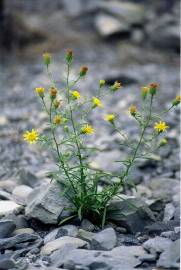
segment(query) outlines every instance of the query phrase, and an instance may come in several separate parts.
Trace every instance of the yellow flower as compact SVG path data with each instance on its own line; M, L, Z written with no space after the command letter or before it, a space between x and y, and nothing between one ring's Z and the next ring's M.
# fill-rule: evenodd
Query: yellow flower
M81 133L84 134L90 135L94 133L94 128L90 125L86 124L88 125L83 126L81 130Z
M35 91L40 97L44 97L45 88L41 87L37 87L36 89L35 87Z
M56 109L60 106L61 100L56 100L58 99L54 100L54 104L53 102L55 109Z
M100 80L99 83L100 88L104 86L105 84L105 80Z
M57 95L57 89L55 87L51 87L49 91L50 93L50 97L53 101L56 97Z
M57 125L61 123L62 121L62 117L59 115L55 115L53 119L53 123Z
M34 129L30 130L32 131L25 131L23 135L24 140L30 143L30 144L37 143L35 142L39 139L39 135L38 132Z
M82 98L81 97L81 96L79 92L75 90L76 91L74 91L71 93L73 98L76 99Z
M47 52L43 54L43 58L45 65L47 65L48 66L51 62L51 54Z
M93 96L92 101L93 108L98 107L103 107L103 105L101 101L99 101L101 100L95 97L94 98Z
M115 91L121 88L122 87L121 82L115 81L114 84L109 88L113 91Z
M160 133L166 131L167 128L169 128L169 126L167 126L165 122L160 121L159 123L155 123L154 129L158 131Z
M176 105L180 104L181 100L181 96L177 95L173 101L172 104L174 106L178 106Z
M136 106L132 105L129 109L131 115L135 116L135 115L137 111L137 110Z
M112 122L114 121L115 117L115 115L113 114L108 114L104 117L105 121Z

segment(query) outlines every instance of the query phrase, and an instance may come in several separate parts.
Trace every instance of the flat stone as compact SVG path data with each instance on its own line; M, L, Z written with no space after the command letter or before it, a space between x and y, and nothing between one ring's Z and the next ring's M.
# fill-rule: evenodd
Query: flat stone
M5 238L10 236L16 227L16 226L13 220L1 220L0 223L0 239Z
M12 201L8 200L1 200L0 203L0 217L1 217L5 216L14 212L19 213L22 208L23 207L19 205Z
M70 213L71 212L67 211L63 209L71 206L69 201L65 198L60 195L62 190L61 186L58 182L53 182L49 185L43 185L37 188L32 192L30 194L27 201L27 207L25 208L25 212L28 217L37 219L44 223L51 224L57 224L60 220L62 218L67 217Z
M117 237L115 232L113 228L108 228L100 232L95 234L92 239L91 246L92 249L97 250L112 250L116 245L117 241Z
M163 232L168 231L174 231L174 227L179 226L180 223L179 220L169 220L171 221L161 222L157 222L152 224L145 227L145 232L151 235L159 235Z
M1 239L0 244L0 250L8 249L13 247L20 243L28 242L32 242L38 239L38 236L34 234L31 234L26 233L22 234L19 234L15 236L3 239Z
M140 200L140 199L132 197L128 197L124 196L124 200L118 200L112 201L108 207L107 214L107 218L119 225L124 227L126 228L128 232L133 233L142 232L147 225L151 223L155 220L155 218L152 212L145 203Z
M160 256L159 260L157 262L157 267L161 267L169 269L171 268L175 268L179 269L180 251L180 241L179 239L174 242L171 243L171 245L166 247L164 251Z
M0 183L0 189L2 189L8 192L12 192L13 190L16 186L16 182L12 180L7 180L9 179L5 180L1 180Z
M33 234L34 232L35 231L31 228L19 228L21 229L16 229L13 233L13 235L25 234L25 233L29 234Z
M143 244L143 247L152 254L160 253L164 251L165 249L170 248L170 247L172 243L173 242L169 239L162 237L156 236L158 237L156 237L152 239L150 239Z
M41 251L41 255L48 255L52 253L52 252L56 250L65 248L67 246L74 247L72 248L88 247L88 243L80 239L72 237L66 236L64 236L56 239L45 244L46 245L42 247Z
M169 178L163 178L159 177L151 180L149 184L150 189L153 191L153 198L158 199L163 199L166 201L170 201L172 200L172 196L178 193L179 193L179 181L175 179Z
M67 225L63 226L59 227L61 228L57 228L53 230L45 236L44 241L44 243L46 243L54 240L58 238L63 236L67 236L76 237L78 234L78 230L76 226L72 225Z
M156 261L156 255L154 254L145 254L141 256L140 255L139 260L142 262L152 262Z
M107 14L98 14L95 18L95 26L99 34L104 37L108 37L113 35L116 34L126 33L130 32L130 28L129 25L123 22L122 22L118 19L114 17Z
M141 261L137 258L144 254L145 254L145 252L141 246L133 246L129 247L121 246L116 248L115 248L111 251L103 251L87 250L81 249L73 250L65 255L63 259L57 266L63 266L63 268L74 269L79 266L80 268L81 269L85 267L85 269L92 269L121 270L125 269L126 270L133 270L135 266L139 265ZM141 269L139 268L135 268L139 270Z
M164 210L164 214L163 221L168 221L172 219L174 217L175 209L174 205L172 203L168 203L168 205L167 203Z
M78 233L78 237L86 241L90 241L91 242L95 234L96 233L91 232L81 229L79 229Z
M14 197L16 199L24 204L26 204L26 200L29 195L33 190L32 188L26 185L20 185L16 187L15 188L12 193L12 194Z

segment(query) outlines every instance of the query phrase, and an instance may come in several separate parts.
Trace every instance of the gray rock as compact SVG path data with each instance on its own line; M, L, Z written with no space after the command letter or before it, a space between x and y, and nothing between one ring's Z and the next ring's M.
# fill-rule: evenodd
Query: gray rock
M150 239L143 244L143 247L152 254L160 253L163 252L163 251L171 246L172 242L171 240L166 238L157 236L157 237Z
M95 234L96 233L91 232L81 229L79 229L78 233L78 237L86 241L90 241L91 242Z
M30 171L25 169L21 169L21 171L20 169L17 175L17 178L20 185L22 184L23 185L27 185L31 187L33 187L37 186L38 182L39 182L37 177L31 172Z
M13 247L20 243L28 242L32 242L38 239L38 236L34 234L29 234L25 233L23 234L19 234L15 236L3 239L1 239L0 246L0 250L8 249Z
M81 229L86 230L90 232L94 231L95 227L89 220L85 219L83 219L81 223Z
M160 256L159 260L157 262L157 267L161 267L170 269L171 268L177 268L179 269L180 251L180 240L176 240L176 241L171 243L171 245L166 247L164 251Z
M47 243L42 247L41 251L41 255L48 255L52 253L54 251L60 249L58 250L62 249L61 250L68 246L71 248L73 248L88 247L88 243L80 239L72 237L66 236L62 237L61 237Z
M167 221L171 220L174 216L175 210L175 208L172 203L168 203L168 205L167 203L164 210L164 214L163 221Z
M99 34L103 37L109 37L114 35L115 34L123 34L128 33L130 32L130 28L129 25L124 22L122 22L118 19L112 16L105 14L97 14L99 15L95 16L95 26Z
M15 188L12 193L13 196L16 201L17 199L17 202L21 202L24 206L26 204L26 200L28 196L33 190L32 188L26 185L20 185L16 187Z
M25 210L26 215L31 218L35 218L39 220L44 223L53 224L57 224L60 219L65 217L69 215L69 211L64 211L64 208L69 207L70 207L70 203L65 199L67 198L62 197L61 194L62 189L59 183L53 181L50 185L46 186L43 185L38 188L37 188L30 194L27 202L27 206Z
M142 262L152 262L156 261L156 255L152 254L145 254L141 256L140 255L139 260Z
M0 239L3 238L9 237L12 233L16 227L16 226L13 220L1 220L0 223Z
M16 265L15 262L12 257L13 253L9 253L5 254L0 254L0 269L3 270L10 269L14 269Z
M78 230L76 226L72 225L66 225L64 226L63 226L59 228L55 229L46 235L44 239L44 243L47 243L48 242L56 239L63 236L67 236L76 237L78 234Z
M119 18L119 20L128 24L142 24L144 21L144 15L145 17L144 11L144 7L140 5L129 2L123 2L113 1L109 2L102 1L99 5L101 9L114 16L115 17Z
M108 228L100 232L95 234L92 239L91 246L92 249L97 250L112 250L116 245L117 241L117 237L115 232L113 228Z
M153 224L149 225L145 227L145 232L146 232L151 235L159 235L163 232L168 231L173 231L175 226L179 226L180 223L179 220L169 220L171 221L163 222L157 222Z
M129 247L122 246L115 248L111 251L105 251L83 250L81 249L73 250L65 255L59 266L63 266L64 268L73 269L78 265L81 269L85 267L89 269L123 270L124 269L129 270L133 270L135 266L139 265L140 263L138 257L144 255L142 254L146 254L141 246L133 246ZM139 270L141 268L135 268Z
M6 216L12 213L18 213L22 210L22 206L19 205L12 201L8 200L2 200L4 201L0 201L0 217Z
M155 178L150 181L149 186L153 192L153 197L157 199L163 199L167 201L171 201L172 200L172 196L178 193L179 193L179 181L175 179L169 178L165 178L157 177L159 178Z
M112 201L108 207L107 214L107 218L111 220L121 226L125 227L128 231L128 232L133 233L141 232L143 231L145 226L149 224L155 220L155 218L152 212L147 206L144 202L137 198L131 197L133 198L124 197L124 200L114 201Z

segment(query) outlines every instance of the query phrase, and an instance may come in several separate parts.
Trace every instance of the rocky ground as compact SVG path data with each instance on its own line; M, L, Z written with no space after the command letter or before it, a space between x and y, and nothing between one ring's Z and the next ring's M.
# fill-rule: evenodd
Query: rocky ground
M0 269L26 269L30 270L39 269L115 270L152 269L179 269L179 241L180 237L179 218L179 190L180 170L179 147L179 108L170 113L166 120L170 127L166 135L169 143L154 156L152 161L142 161L137 165L132 174L132 178L137 188L137 192L130 188L126 190L125 200L112 203L109 208L116 207L115 217L102 230L87 220L80 222L76 220L63 226L57 226L61 211L66 203L59 195L59 187L55 182L51 183L47 173L55 168L53 155L45 149L41 149L38 145L28 146L22 139L22 134L24 130L34 127L43 133L47 129L45 115L42 111L33 90L35 86L43 85L49 87L49 81L43 69L39 48L44 45L40 44L35 46L28 46L14 53L5 54L1 57L0 72L0 154L0 255ZM73 42L67 36L68 42L61 45L63 50L66 44L74 48L75 64L73 75L78 70L80 65L85 64L89 65L89 73L86 81L82 81L80 85L80 92L92 96L95 91L99 79L105 79L108 86L116 80L122 81L124 87L114 97L105 96L104 104L105 108L90 115L90 121L95 126L96 134L88 143L98 146L102 151L93 159L93 166L116 172L119 168L112 162L118 157L125 154L125 150L120 145L120 137L111 130L101 119L106 110L111 107L111 112L118 114L123 127L130 136L134 137L137 130L134 122L127 112L129 107L133 102L138 103L140 87L154 81L160 84L159 94L154 109L168 107L170 101L179 91L179 74L178 47L177 38L173 39L174 45L166 42L175 33L177 17L170 13L157 19L154 25L148 24L146 28L146 35L162 28L165 23L170 24L169 31L162 32L162 40L166 35L161 51L158 47L159 41L152 40L152 46L140 46L141 39L145 36L145 32L130 26L133 22L123 22L112 15L115 10L110 11L109 4L101 9L101 14L94 13L94 22L101 39L90 30L90 35L85 40L79 32L81 40ZM58 82L62 83L60 75L64 73L63 60L64 51L60 49L53 54L52 70ZM72 14L70 9L66 3L62 14L68 14L71 23L80 11L77 4L77 14ZM142 19L141 10L137 8L135 18L139 23ZM105 30L106 20L111 21L114 28ZM117 37L119 33L119 40L107 41L108 36ZM121 35L126 33L130 38L123 41ZM58 15L54 17L55 22L62 20ZM151 35L158 40L161 35ZM71 29L71 34L76 33L75 29Z

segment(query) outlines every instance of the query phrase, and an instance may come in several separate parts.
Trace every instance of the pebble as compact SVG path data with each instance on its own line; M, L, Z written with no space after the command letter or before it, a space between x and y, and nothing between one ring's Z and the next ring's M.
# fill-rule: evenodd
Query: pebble
M102 232L97 233L93 236L91 244L91 248L95 250L112 250L116 245L117 241L117 237L114 229L112 228L108 228L101 231Z

